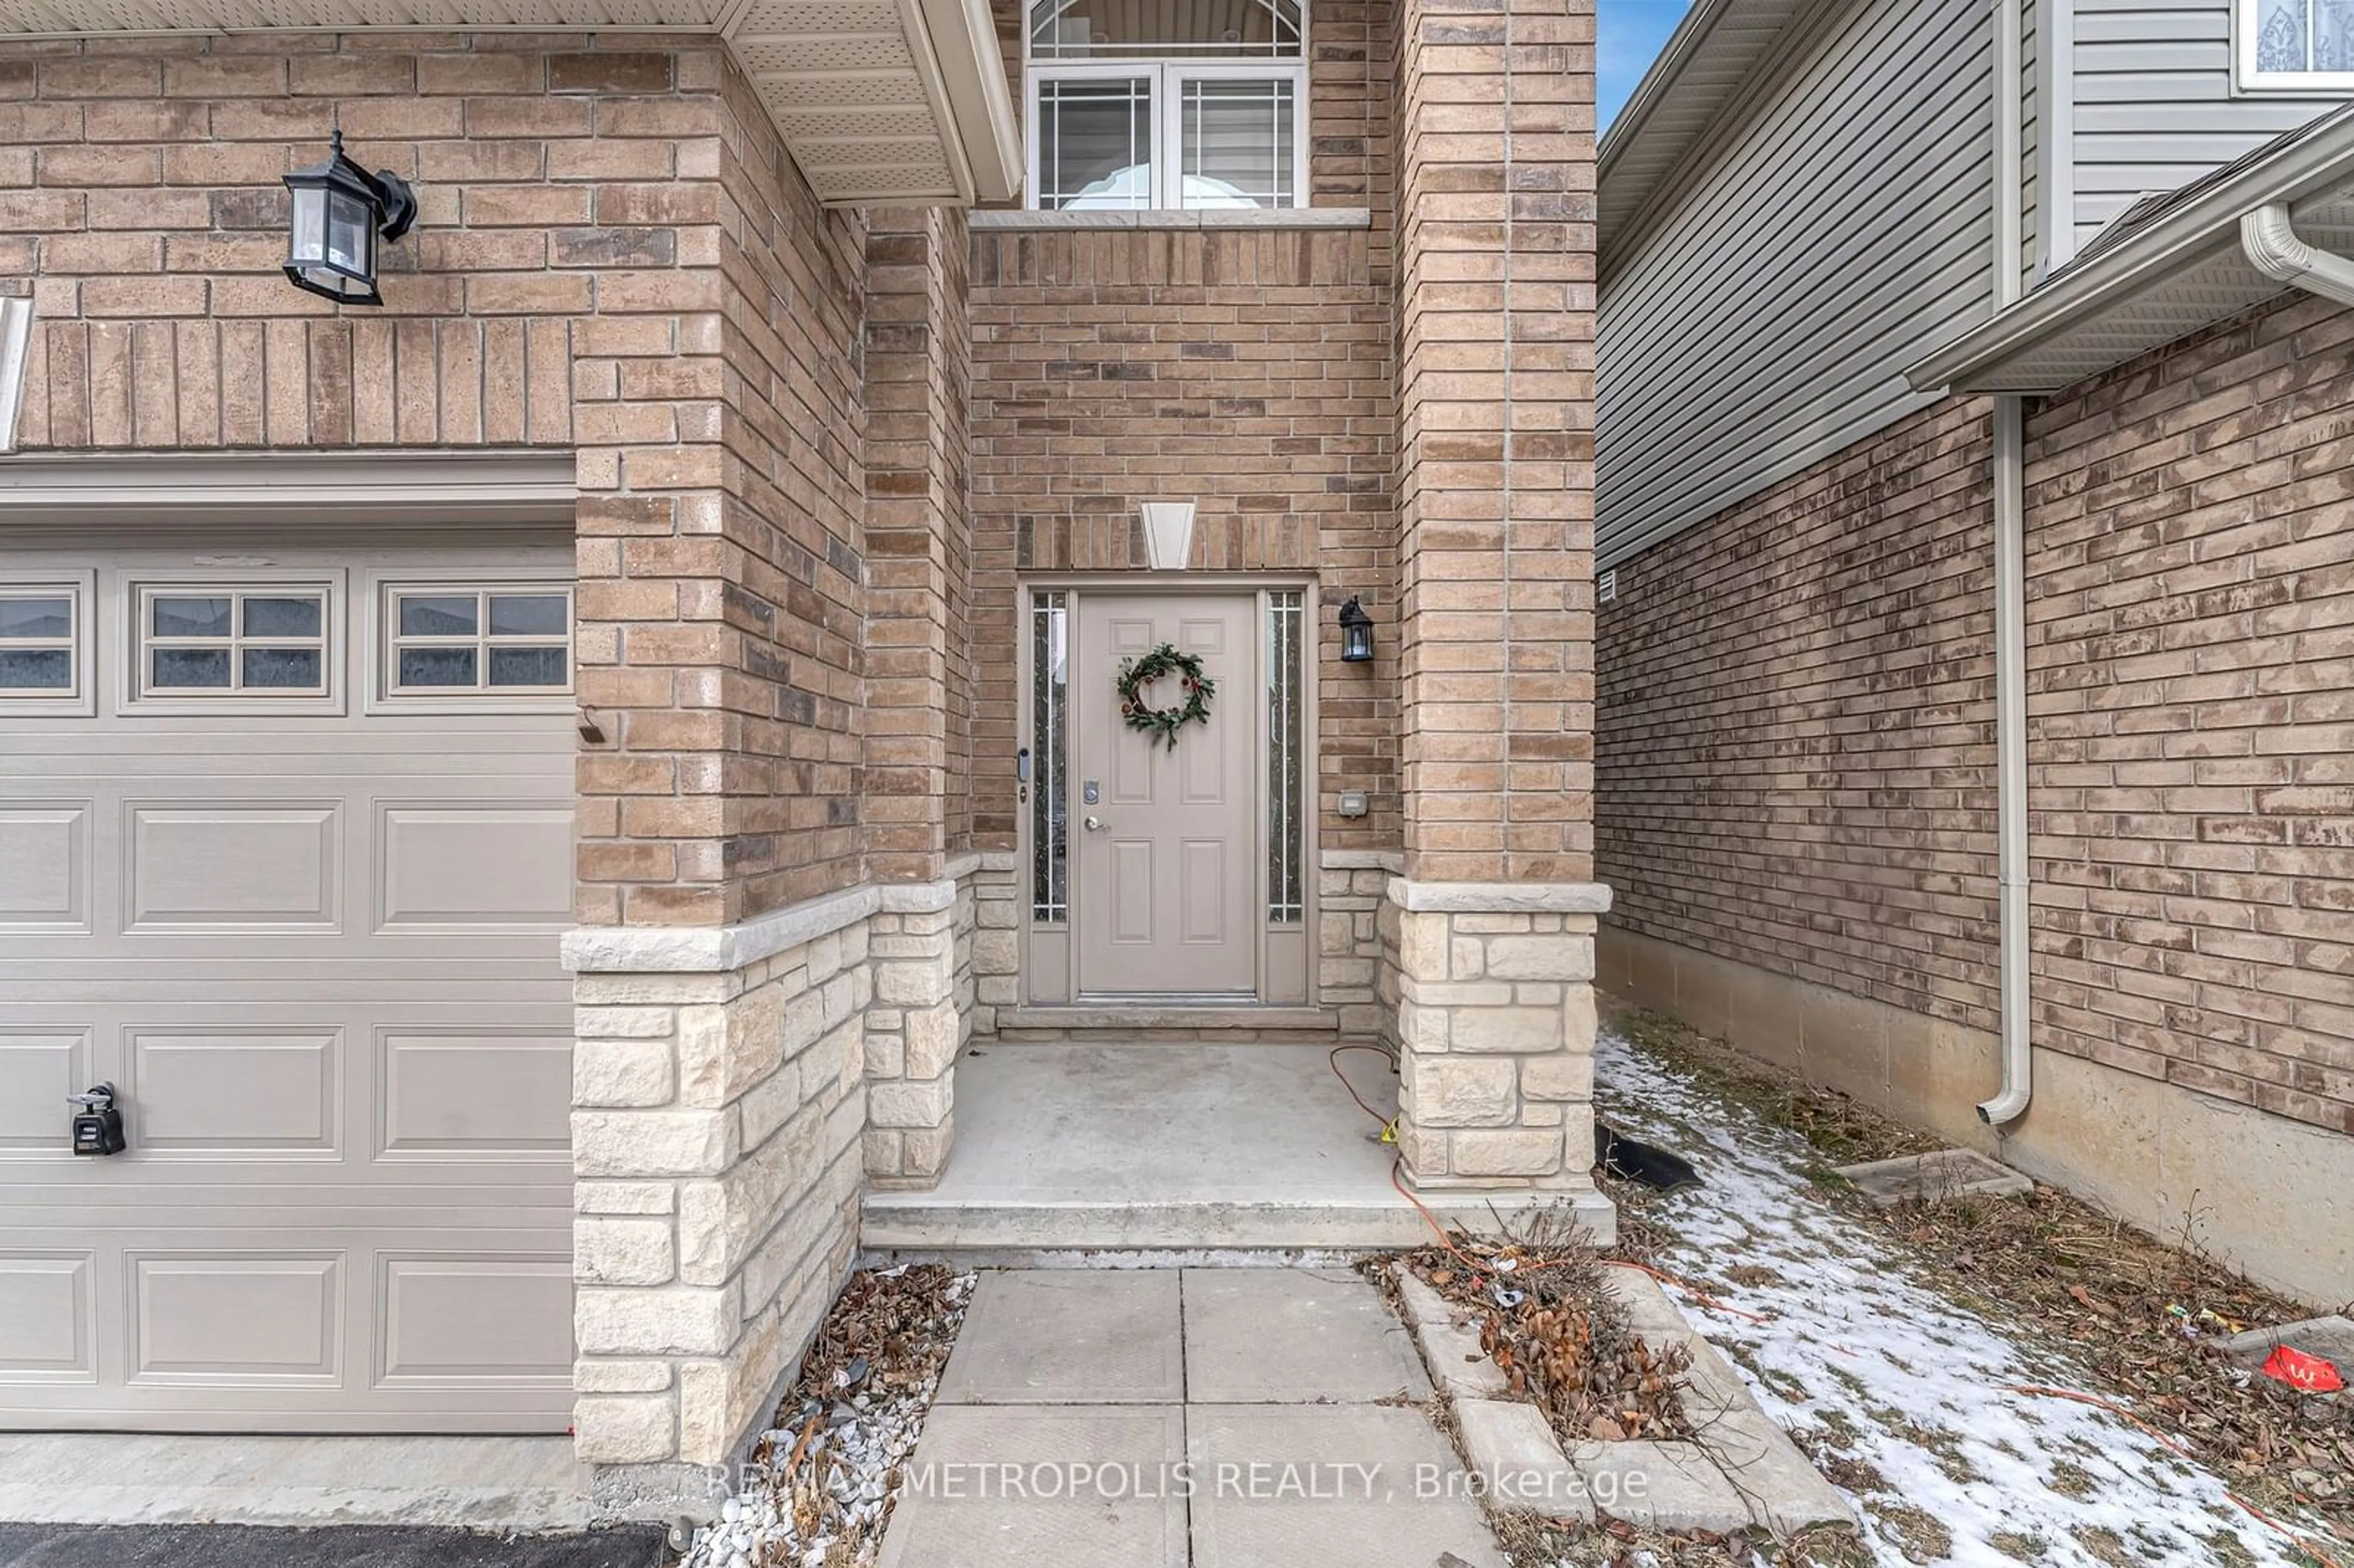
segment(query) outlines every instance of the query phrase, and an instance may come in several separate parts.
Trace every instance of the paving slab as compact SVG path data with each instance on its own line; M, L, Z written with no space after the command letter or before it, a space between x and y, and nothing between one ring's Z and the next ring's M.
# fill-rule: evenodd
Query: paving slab
M1177 1404L1185 1397L1178 1270L1110 1271L1080 1269L981 1273L935 1399L938 1404Z
M1496 1399L1504 1396L1510 1385L1505 1373L1481 1347L1479 1333L1469 1326L1470 1312L1458 1308L1403 1264L1393 1264L1393 1272L1407 1320L1413 1325L1426 1365L1454 1399Z
M1403 1393L1419 1400L1430 1388L1405 1329L1373 1284L1349 1270L1182 1270L1187 1398L1200 1404L1366 1404Z
M1966 1195L2016 1196L2032 1193L2032 1179L1972 1150L1950 1149L1836 1168L1836 1173L1851 1181L1870 1202L1883 1209L1906 1201L1940 1202Z
M1633 1440L1576 1445L1567 1452L1600 1512L1638 1526L1664 1530L1723 1530L1747 1523L1751 1510L1739 1491L1694 1444Z
M2306 1354L2332 1361L2347 1383L2354 1383L2354 1319L2334 1315L2256 1330L2225 1339L2220 1342L2228 1353L2252 1365L2260 1366L2278 1345L2285 1344Z
M1553 1518L1592 1521L1595 1509L1585 1478L1570 1463L1543 1414L1534 1404L1521 1400L1460 1398L1454 1406L1464 1448L1473 1469L1487 1481L1496 1506L1527 1510Z
M1176 1405L933 1406L899 1493L877 1568L1047 1568L1066 1564L1101 1568L1188 1568L1187 1504L1182 1490L1185 1414Z
M1187 1408L1187 1457L1193 1467L1192 1533L1193 1568L1297 1568L1302 1564L1378 1564L1382 1568L1504 1568L1504 1562L1456 1454L1420 1409L1376 1405L1194 1404Z

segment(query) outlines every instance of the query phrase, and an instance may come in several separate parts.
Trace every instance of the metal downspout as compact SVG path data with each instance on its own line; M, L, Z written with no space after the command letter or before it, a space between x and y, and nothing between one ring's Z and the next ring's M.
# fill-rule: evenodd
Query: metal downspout
M1999 1092L1976 1107L1982 1120L1998 1128L2023 1115L2031 1100L2032 1065L2029 1025L2027 741L2025 683L2023 431L2021 397L1997 395L1991 413L1994 545L1999 959L1999 1013L2001 1073ZM2023 102L2021 32L2025 22L2024 0L1996 0L1994 7L1994 308L1999 312L2017 301L2021 291L2024 192L2021 173ZM2047 211L2043 222L2048 228L2057 216Z
M1992 412L1995 572L1995 641L1998 800L1999 998L2002 1077L1999 1094L1976 1107L1982 1120L1997 1127L2022 1116L2031 1100L2032 1065L2029 1030L2027 765L2025 674L2023 439L2020 397L1997 397Z
M2337 254L2315 249L2296 233L2286 204L2274 202L2243 214L2240 225L2243 249L2253 266L2266 276L2342 305L2354 305L2354 263Z

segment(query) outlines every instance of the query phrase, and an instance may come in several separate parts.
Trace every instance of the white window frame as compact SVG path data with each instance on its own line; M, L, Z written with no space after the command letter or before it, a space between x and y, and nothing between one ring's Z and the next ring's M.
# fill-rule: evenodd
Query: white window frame
M1027 164L1024 202L1033 210L1094 212L1183 209L1181 161L1182 84L1188 79L1288 79L1293 84L1292 204L1250 209L1261 212L1298 211L1310 206L1309 177L1310 136L1308 58L1299 58L1160 57L1143 56L1085 60L1029 60L1026 69L1024 118ZM1144 79L1150 82L1150 100L1152 195L1144 208L1040 208L1041 180L1040 82L1048 79ZM1306 18L1303 7L1302 48L1306 50Z
M69 637L61 641L69 651L71 680L67 689L0 688L0 713L11 716L90 717L95 715L94 652L97 641L92 630L96 609L95 571L0 577L0 599L67 599L71 623ZM61 640L8 641L6 647L55 647Z
M473 715L571 713L576 708L578 666L576 585L568 575L535 576L526 570L379 572L372 575L368 590L372 620L367 710L372 713L453 715ZM559 596L565 603L567 683L563 687L487 686L489 648L501 645L547 646L558 641L552 635L492 637L487 628L487 599L499 594ZM481 603L477 634L470 638L410 638L399 634L397 600L403 594L439 597L475 596ZM479 649L476 686L401 687L398 682L398 649L403 645L468 646Z
M256 569L126 573L119 581L126 655L118 690L122 711L129 715L336 715L345 712L345 577L341 569ZM154 687L150 681L149 651L157 641L152 630L152 603L156 598L184 597L232 598L231 633L228 639L164 640L166 645L220 646L229 650L232 685L223 688ZM315 641L321 652L322 689L243 687L238 652L248 641L262 646L309 645ZM245 637L242 632L242 599L288 597L316 594L323 601L322 630L316 638Z
M2339 96L2354 91L2354 71L2262 71L2258 67L2261 0L2232 0L2232 14L2234 93L2243 96L2312 97Z

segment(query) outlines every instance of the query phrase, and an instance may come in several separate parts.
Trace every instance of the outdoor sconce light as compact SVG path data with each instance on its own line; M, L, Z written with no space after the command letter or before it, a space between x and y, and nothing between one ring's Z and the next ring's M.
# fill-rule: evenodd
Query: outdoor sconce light
M408 185L388 171L371 175L345 154L339 128L333 134L330 157L323 164L282 176L292 195L290 248L284 270L289 281L302 290L345 304L380 305L383 302L376 281L378 239L397 240L409 229L417 215L417 203Z
M1373 657L1372 628L1373 621L1353 595L1339 612L1339 621L1342 633L1341 661L1349 662L1371 662Z

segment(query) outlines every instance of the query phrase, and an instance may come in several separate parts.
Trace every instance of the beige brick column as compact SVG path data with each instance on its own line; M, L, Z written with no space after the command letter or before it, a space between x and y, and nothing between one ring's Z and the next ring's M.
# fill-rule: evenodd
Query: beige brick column
M1592 877L1593 0L1401 0L1398 126L1400 627L1405 872L1385 891L1402 1062L1405 1167L1418 1184L1573 1188L1589 1185L1594 916L1607 902Z

